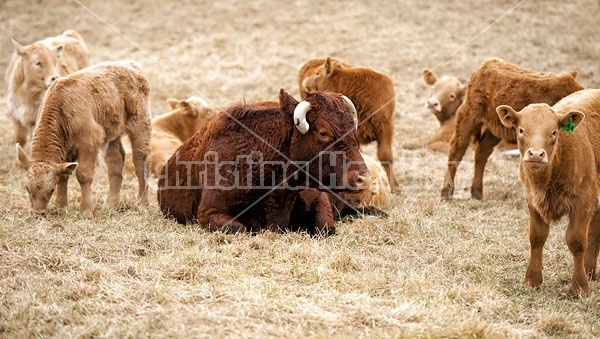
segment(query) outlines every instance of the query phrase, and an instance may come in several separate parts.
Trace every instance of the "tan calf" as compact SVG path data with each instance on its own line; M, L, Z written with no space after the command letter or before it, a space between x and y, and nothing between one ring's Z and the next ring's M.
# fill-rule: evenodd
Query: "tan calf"
M14 141L23 145L26 143L30 132L35 125L38 117L39 108L43 97L51 83L60 76L64 76L90 65L88 48L79 34L72 30L67 30L60 35L35 42L29 45L24 46L13 39L15 50L5 75L7 90L7 104L14 127Z
M172 98L166 99L172 111L156 117L152 121L152 129L150 147L150 152L147 163L150 173L156 176L171 156L178 148L216 114L215 108L211 106L202 98L193 96L183 100L179 100ZM131 146L127 139L123 138L122 140L125 151L125 168L131 172L135 169L132 158Z
M124 161L124 152L120 139L121 135L127 134L133 146L133 159L139 186L139 198L141 202L147 202L147 172L144 168L144 162L149 152L150 127L149 106L149 84L141 72L138 65L130 61L101 63L56 80L50 87L42 105L40 118L33 137L31 159L17 143L17 158L27 171L25 183L30 199L32 210L35 214L44 215L55 188L57 189L56 199L59 206L67 207L67 189L68 175L75 171L82 190L81 207L85 216L92 216L94 207L92 200L91 186L97 157L100 150L106 146L105 155L109 178L109 191L108 204L113 206L117 203L122 180L122 172Z
M510 106L502 105L497 108L497 113L503 125L516 130L518 144L521 156L520 175L530 215L530 233L531 255L524 283L529 286L536 287L542 283L542 256L544 244L548 235L550 222L559 220L563 215L569 215L569 223L566 233L566 241L573 257L574 270L569 291L574 295L582 294L588 295L590 291L588 277L595 277L600 238L600 214L597 209L600 177L600 90L583 90L566 97L551 107L546 104L532 104L517 112Z

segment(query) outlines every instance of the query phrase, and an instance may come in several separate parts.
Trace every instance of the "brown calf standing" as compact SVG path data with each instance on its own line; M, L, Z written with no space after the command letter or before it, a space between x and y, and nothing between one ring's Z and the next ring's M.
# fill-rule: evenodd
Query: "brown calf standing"
M393 155L392 146L394 130L393 114L395 107L395 92L392 79L387 75L371 68L350 65L329 57L325 59L310 60L300 69L299 80L301 95L303 99L308 91L324 90L341 93L347 96L356 106L359 122L356 136L359 144L368 144L377 141L377 156L385 170L394 191L398 188L398 182L393 173ZM325 60L319 65L317 62L321 60ZM312 67L316 65L318 65L313 71Z
M574 270L569 291L574 295L582 294L588 295L590 291L588 276L594 278L600 241L600 215L597 208L600 177L600 90L582 90L564 98L552 107L545 104L532 104L517 112L510 106L502 105L497 108L497 113L504 126L516 130L519 149L521 154L520 175L530 215L530 232L531 256L524 284L535 288L542 283L542 259L543 247L548 235L550 222L559 220L563 215L569 215L569 223L566 233L566 242L573 256Z
M42 105L40 118L33 137L31 158L28 157L21 147L17 143L17 157L27 171L25 186L28 192L33 212L43 216L46 212L48 203L56 187L57 191L56 201L60 206L67 207L67 189L68 175L75 171L82 190L81 207L85 216L92 216L94 207L92 200L91 187L96 160L100 149L106 146L105 157L109 178L109 191L108 204L112 206L117 203L122 180L122 172L124 161L124 151L119 137L125 133L129 136L133 149L133 158L139 185L139 199L143 202L147 201L147 172L144 167L144 162L147 157L150 137L149 96L149 84L141 72L138 65L129 61L99 63L98 64L54 81L49 89Z
M475 169L471 192L472 197L476 199L483 199L483 175L486 163L495 146L502 140L512 143L517 142L514 130L504 126L500 121L495 111L496 106L505 104L519 110L531 103L545 103L552 105L564 97L584 88L575 81L576 72L555 74L551 73L537 73L497 59L492 59L483 63L480 67L472 73L468 85L464 103L458 108L455 132L450 141L450 150L448 154L448 172L441 193L442 198L451 198L454 188L454 180L457 168L464 155L473 134L479 134L484 129L475 150Z

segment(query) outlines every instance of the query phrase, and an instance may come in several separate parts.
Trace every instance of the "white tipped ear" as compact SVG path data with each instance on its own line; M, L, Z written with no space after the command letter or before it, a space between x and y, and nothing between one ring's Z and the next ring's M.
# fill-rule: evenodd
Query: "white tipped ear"
M506 127L511 128L516 128L516 126L518 122L518 114L511 106L505 105L501 105L496 108L496 111L500 119L502 124Z
M27 170L28 170L31 164L31 160L30 159L22 148L18 142L16 145L16 148L17 158L23 167Z
M11 40L14 46L17 53L21 56L23 56L25 53L25 47L14 39L13 37Z
M180 107L187 113L185 114L192 117L196 117L198 115L197 112L197 111L193 105L188 102L184 100L181 100L180 103Z
M168 98L167 101L168 104L172 110L176 109L180 101L174 98Z
M58 175L72 175L78 167L78 163L76 162L65 162L67 163L63 163L55 165L55 170Z

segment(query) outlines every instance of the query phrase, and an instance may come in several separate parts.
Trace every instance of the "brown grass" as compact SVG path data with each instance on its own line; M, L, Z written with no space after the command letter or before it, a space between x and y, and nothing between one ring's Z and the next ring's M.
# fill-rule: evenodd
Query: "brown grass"
M553 226L544 257L544 283L538 291L521 286L529 254L527 214L517 173L518 161L493 154L486 172L483 202L471 200L468 193L473 167L471 153L459 169L457 200L441 203L439 195L447 156L425 150L426 141L438 125L421 106L427 91L418 76L422 67L434 67L439 74L453 74L465 79L484 60L493 56L539 71L578 70L578 80L587 87L600 87L599 3L594 0L568 2L528 0L487 29L519 1L349 1L314 4L301 1L128 1L6 0L0 3L0 69L5 69L12 51L10 36L27 43L69 28L78 30L88 42L94 62L127 58L141 62L152 86L154 115L167 111L165 98L199 95L222 107L234 101L274 100L282 86L297 96L296 77L300 65L309 58L331 55L348 62L375 67L391 75L397 88L395 150L396 170L403 182L403 193L393 197L389 220L367 219L338 225L339 235L326 239L315 239L302 234L223 235L206 233L195 226L182 226L161 217L154 196L148 208L135 206L136 179L127 173L120 211L109 210L104 204L108 191L104 165L99 166L94 187L97 206L93 220L83 219L79 209L79 188L74 179L70 184L70 208L66 216L55 209L45 220L29 216L27 195L20 185L22 171L15 164L11 124L3 113L0 122L0 337L452 337L564 337L587 338L600 336L600 284L592 281L590 298L572 300L563 293L572 273L572 260L564 241L565 221ZM367 146L366 153L374 154L374 146ZM7 111L2 97L0 111Z

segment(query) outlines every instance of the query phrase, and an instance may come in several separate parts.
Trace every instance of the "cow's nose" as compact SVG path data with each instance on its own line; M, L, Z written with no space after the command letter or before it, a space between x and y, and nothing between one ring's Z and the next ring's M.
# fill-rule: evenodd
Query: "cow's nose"
M359 171L356 171L351 175L349 184L353 189L364 190L369 188L370 184L370 176L368 172L367 171L366 175L362 175Z
M32 210L32 214L35 216L40 217L45 217L46 215L46 211L44 210Z
M537 162L544 162L545 158L546 158L546 154L545 150L528 149L526 155L526 161Z
M426 103L426 108L437 111L441 111L441 105L439 101L437 99L433 98L429 98Z

